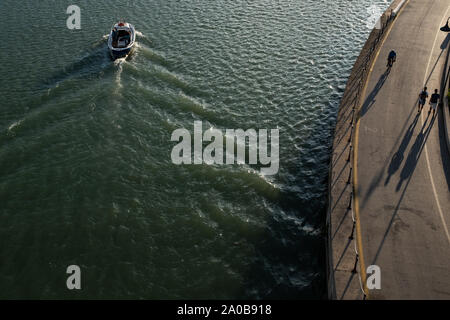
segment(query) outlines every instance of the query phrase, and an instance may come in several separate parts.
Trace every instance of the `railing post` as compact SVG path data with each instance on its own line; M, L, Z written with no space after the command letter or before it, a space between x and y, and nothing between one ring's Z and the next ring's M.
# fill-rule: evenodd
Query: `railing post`
M357 269L356 269L359 257L359 256L360 255L356 254L354 267L352 271L353 275L355 273L357 273Z
M350 184L351 183L352 171L352 167L350 167L349 176L348 177L347 184Z
M351 142L352 141L354 128L353 121L353 116L352 116L351 131L347 142Z
M347 160L347 162L350 162L351 158L352 150L352 145L350 144L349 150L349 154ZM351 175L351 170L350 173Z
M349 235L349 240L353 240L354 236L353 238L355 227L356 222L354 220L353 222L352 231L350 237Z
M351 191L348 205L347 210L351 210L352 206L353 191L352 193Z

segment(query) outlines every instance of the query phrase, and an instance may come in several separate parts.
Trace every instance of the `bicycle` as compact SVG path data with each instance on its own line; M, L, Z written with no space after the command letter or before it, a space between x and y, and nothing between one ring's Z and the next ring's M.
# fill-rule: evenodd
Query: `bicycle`
M389 69L392 68L393 65L396 59L395 57L392 57L388 58L387 66Z

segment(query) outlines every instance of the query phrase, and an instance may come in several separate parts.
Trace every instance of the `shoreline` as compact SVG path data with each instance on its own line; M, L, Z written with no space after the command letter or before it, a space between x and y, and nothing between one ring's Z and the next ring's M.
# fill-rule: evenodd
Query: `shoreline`
M394 0L380 17L381 29L374 28L369 35L354 64L350 74L338 109L331 147L331 152L329 168L328 191L328 201L326 221L327 236L326 253L327 269L326 273L328 298L334 300L343 298L344 294L350 295L345 299L365 299L367 290L362 285L361 278L365 279L364 261L360 261L357 246L357 242L355 238L355 228L357 220L352 212L354 187L352 180L353 136L356 123L355 119L358 113L362 98L361 91L366 84L370 73L368 67L374 62L379 43L381 43L388 29L400 8L407 2L403 0ZM358 271L357 265L361 265L360 276L357 275Z

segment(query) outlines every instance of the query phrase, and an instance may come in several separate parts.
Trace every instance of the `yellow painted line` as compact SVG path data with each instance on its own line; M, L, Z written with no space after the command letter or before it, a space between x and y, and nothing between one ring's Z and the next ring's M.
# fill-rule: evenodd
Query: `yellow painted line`
M362 286L367 298L369 298L369 294L366 281L367 277L363 252L361 228L360 224L359 203L357 166L358 154L358 142L360 122L360 118L361 104L364 99L362 99L361 103L358 105L356 122L354 136L353 163L352 161L353 171L353 186L355 219L356 229L356 235L359 257ZM384 43L403 10L409 2L408 0L397 14L393 21L386 31L380 44L377 48L375 56L371 63L365 84L364 84L361 97L365 97L367 86L376 61L377 61L380 51L384 44Z

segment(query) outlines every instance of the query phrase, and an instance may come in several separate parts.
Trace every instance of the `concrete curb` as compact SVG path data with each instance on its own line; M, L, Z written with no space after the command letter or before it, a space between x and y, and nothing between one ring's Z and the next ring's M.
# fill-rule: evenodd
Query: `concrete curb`
M397 14L406 2L406 0L402 0L392 12L392 13L395 17Z

